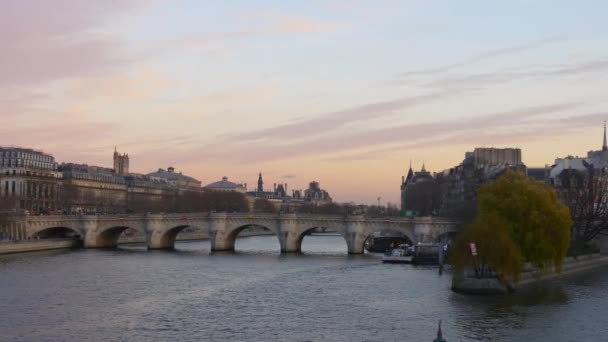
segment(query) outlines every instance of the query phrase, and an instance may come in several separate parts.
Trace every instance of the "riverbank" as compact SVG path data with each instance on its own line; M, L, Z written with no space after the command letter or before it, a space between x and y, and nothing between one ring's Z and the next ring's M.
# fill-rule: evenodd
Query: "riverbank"
M577 258L571 257L566 258L563 263L561 273L556 273L553 269L544 274L538 270L531 266L527 265L521 276L520 280L516 287L520 288L535 284L539 282L550 280L562 277L566 277L588 272L592 271L598 268L604 267L608 267L608 255L596 253L587 255L579 256Z
M31 252L58 249L78 248L81 244L80 240L70 239L45 239L43 240L32 240L9 242L4 242L0 243L0 255Z
M452 281L452 290L456 292L468 294L504 294L546 281L563 277L567 277L590 272L603 267L608 267L608 255L600 254L592 254L575 257L569 257L564 260L561 272L557 273L553 268L547 272L543 272L528 264L526 265L518 283L509 285L504 284L496 278L485 278L479 279L469 274L454 274Z

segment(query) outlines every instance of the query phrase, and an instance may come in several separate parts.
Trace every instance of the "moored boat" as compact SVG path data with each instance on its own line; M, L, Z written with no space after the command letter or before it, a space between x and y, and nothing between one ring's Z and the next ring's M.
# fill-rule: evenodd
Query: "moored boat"
M413 246L413 259L411 263L419 265L438 265L440 262L440 245L433 243L419 243Z
M407 264L412 263L413 259L413 251L411 247L406 244L402 244L397 247L390 250L385 253L382 259L383 263L402 263Z
M385 252L393 246L403 244L409 243L411 241L407 237L385 236L373 236L366 240L364 248L369 252L378 253L383 253Z

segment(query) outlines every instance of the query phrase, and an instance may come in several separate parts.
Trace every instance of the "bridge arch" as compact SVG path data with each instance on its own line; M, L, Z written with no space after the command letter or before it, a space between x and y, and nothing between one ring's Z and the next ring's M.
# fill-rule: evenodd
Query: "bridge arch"
M361 254L365 253L365 244L368 240L371 237L375 234L381 234L394 233L399 234L405 237L413 244L418 242L415 233L415 229L413 226L401 223L399 224L393 224L389 222L383 222L381 223L373 223L365 225L363 229L358 232L349 232L347 239L349 243L349 253L354 254Z
M198 225L187 223L182 223L184 224L173 225L166 229L157 229L150 232L150 237L148 245L149 249L175 249L175 243L177 239L178 234L184 230L188 228L193 228L199 230L206 230L202 228Z
M53 227L47 227L37 230L29 235L33 238L38 238L42 239L51 238L82 238L82 232L78 229L67 226L55 226Z
M345 234L345 227L340 224L333 224L329 222L319 222L321 223L308 224L304 224L296 229L286 234L282 232L285 240L282 247L282 252L291 253L300 253L302 250L302 245L305 237L317 231L322 232L334 232L340 235L345 241L347 247L348 245Z
M376 231L370 232L372 231L365 232L364 246L364 250L369 251L366 247L369 243L369 247L373 247L374 239L376 239L376 249L379 243L380 247L384 246L388 247L388 245L396 240L401 241L410 245L413 245L415 240L413 236L409 234L402 229L394 228L386 228L384 229L380 229Z
M128 229L132 229L146 236L146 231L142 226L129 224L124 224L110 225L102 226L92 230L87 231L85 239L85 247L92 248L113 248L117 246L121 234Z
M278 227L274 224L270 224L259 222L240 222L232 225L223 231L211 231L210 236L212 248L212 251L234 251L237 237L240 233L249 228L260 228L274 233L273 235L279 238L279 245L281 243L279 236Z

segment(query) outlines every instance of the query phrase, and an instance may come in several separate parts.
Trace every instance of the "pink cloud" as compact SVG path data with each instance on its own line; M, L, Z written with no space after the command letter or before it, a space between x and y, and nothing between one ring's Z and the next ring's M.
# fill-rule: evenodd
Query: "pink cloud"
M30 0L9 0L3 2L0 14L0 40L3 52L0 56L0 87L31 84L36 84L61 78L71 77L125 62L122 56L120 43L108 37L92 31L104 25L110 16L132 8L141 1L128 0L124 1L112 1L92 0L88 1L70 0L55 0L51 2L42 2Z

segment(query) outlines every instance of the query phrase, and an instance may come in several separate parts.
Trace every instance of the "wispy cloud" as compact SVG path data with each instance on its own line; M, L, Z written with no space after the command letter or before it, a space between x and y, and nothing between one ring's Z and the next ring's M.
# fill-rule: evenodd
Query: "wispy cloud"
M298 136L316 136L325 133L334 131L345 126L353 123L395 115L400 111L420 105L428 103L460 93L456 90L450 90L414 96L409 96L391 100L359 105L346 109L322 114L311 118L251 132L235 134L224 137L227 142L275 139L283 139L292 138Z
M403 72L398 74L397 80L390 81L389 84L400 84L407 78L415 76L429 76L447 72L462 67L470 65L487 60L508 55L520 53L567 40L565 37L551 37L518 45L490 50L481 53L461 61L436 67Z
M423 86L442 89L451 88L461 89L466 88L482 87L490 85L495 85L515 81L520 81L533 78L552 77L567 77L576 76L593 73L604 73L608 71L608 57L595 58L597 59L576 62L565 64L540 66L522 67L515 69L500 70L489 72L460 75L451 75L435 79L421 84Z
M480 127L473 133L469 131L457 130L447 135L434 135L426 139L420 139L409 142L383 147L369 149L363 152L346 153L321 159L333 162L348 161L385 160L390 155L405 151L415 151L422 148L426 149L438 146L459 145L468 145L472 148L478 146L498 146L504 144L518 144L543 140L549 137L562 136L573 134L582 129L596 126L608 117L608 112L598 112L564 117L557 120L545 120L533 116L521 122L522 117L515 117L511 125L497 130Z
M196 155L200 158L230 160L241 163L272 161L292 158L344 154L361 149L381 148L388 145L401 144L405 140L414 144L421 142L427 144L438 139L444 139L466 133L475 136L480 132L490 132L495 131L497 127L526 127L533 118L562 112L580 107L581 103L562 103L553 105L537 106L480 116L424 123L406 124L343 135L338 135L293 142L280 138L267 141L248 142L244 141L224 141L216 144L204 146L187 152L191 155Z

